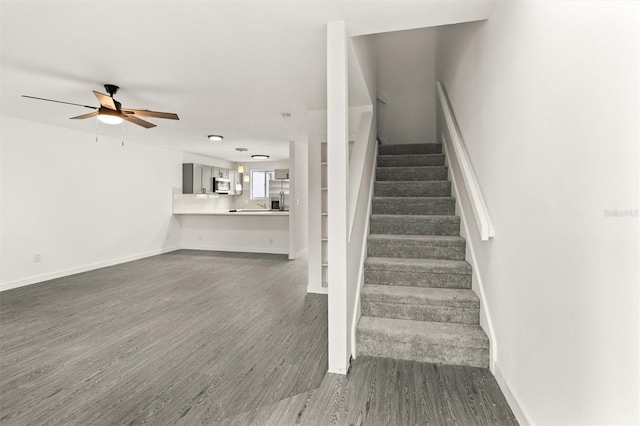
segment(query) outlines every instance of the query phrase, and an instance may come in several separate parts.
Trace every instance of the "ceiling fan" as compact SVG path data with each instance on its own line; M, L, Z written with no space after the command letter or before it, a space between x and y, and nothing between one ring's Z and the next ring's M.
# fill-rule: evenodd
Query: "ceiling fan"
M92 117L96 117L101 121L107 124L119 124L124 120L143 127L148 128L156 127L156 125L138 117L149 117L167 119L179 120L178 115L174 113L160 112L127 108L123 108L120 102L116 101L113 97L119 90L118 86L111 84L104 84L105 89L109 95L94 91L93 92L100 104L100 107L91 106L55 100L23 95L22 96L28 98L47 101L74 105L97 110L94 112L73 117L70 119L84 119Z

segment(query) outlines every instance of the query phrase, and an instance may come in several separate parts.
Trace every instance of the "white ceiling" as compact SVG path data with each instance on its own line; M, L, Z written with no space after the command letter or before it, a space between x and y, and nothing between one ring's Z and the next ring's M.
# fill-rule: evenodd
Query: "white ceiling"
M326 109L326 22L345 20L352 36L487 18L493 3L485 0L287 1L92 1L1 1L0 5L1 81L0 113L6 115L69 128L235 161L241 160L235 147L247 147L250 154L267 153L274 160L288 158L288 141L306 141L307 111ZM96 119L68 120L73 116L91 111L85 108L21 98L22 94L97 106L92 90L104 92L104 83L117 84L121 89L115 97L126 107L179 113L180 121L149 119L159 127L146 129L127 123L123 126L97 125ZM208 142L207 134L223 134L224 142ZM292 112L293 119L282 119L282 112Z

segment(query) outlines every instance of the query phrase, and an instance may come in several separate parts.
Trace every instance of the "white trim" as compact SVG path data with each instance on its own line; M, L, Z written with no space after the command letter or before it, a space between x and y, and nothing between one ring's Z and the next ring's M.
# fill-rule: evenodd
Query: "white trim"
M451 141L460 169L463 178L463 182L469 195L475 219L482 240L486 241L493 237L495 233L492 222L478 183L464 145L462 137L456 124L452 109L441 83L437 82L437 89L441 107L449 133Z
M307 288L307 293L320 294L328 294L328 288L319 286L308 285Z
M494 375L506 400L518 422L522 426L528 426L532 424L531 418L520 403L520 399L510 386L503 372L497 364L495 367Z
M450 178L454 190L456 201L456 205L460 211L461 222L465 233L464 237L471 256L471 263L473 270L472 278L477 281L480 294L482 308L481 313L483 313L487 323L490 342L490 370L494 373L495 365L497 361L497 351L498 343L496 338L489 308L484 290L483 283L470 234L467 217L464 210L454 173L451 171L453 170L450 156L447 147L446 141L443 136L443 146L450 174Z
M116 258L94 263L57 271L53 272L25 278L0 284L0 291L4 291L12 289L72 275L106 267L129 262L178 250L182 248L178 246L153 250L147 252Z
M308 254L308 247L305 248L301 250L296 253L296 258L302 256L306 254Z
M280 254L289 255L289 249L273 249L265 247L240 247L218 246L209 246L185 244L179 248L189 250L213 251L232 252L250 253L269 254Z
M360 316L360 296L362 287L364 283L364 265L367 255L367 242L370 230L370 219L372 211L372 201L374 189L374 185L376 174L376 164L378 152L378 145L376 141L375 151L373 157L373 166L368 198L369 199L367 217L365 227L365 231L363 235L363 248L361 256L356 295L354 303L353 316L352 320L351 341L352 346L351 350L353 359L357 359L357 344L356 340L357 326Z

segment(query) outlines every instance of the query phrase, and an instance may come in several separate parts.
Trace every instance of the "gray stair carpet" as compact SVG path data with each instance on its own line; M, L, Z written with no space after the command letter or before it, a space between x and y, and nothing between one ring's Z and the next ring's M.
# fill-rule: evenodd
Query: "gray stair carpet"
M458 365L489 367L489 340L479 324L480 302L476 294L471 290L472 268L465 260L466 241L460 236L460 219L455 213L455 205L441 144L425 144L379 145L366 259L364 267L364 285L361 291L361 317L357 329L357 354L364 355Z

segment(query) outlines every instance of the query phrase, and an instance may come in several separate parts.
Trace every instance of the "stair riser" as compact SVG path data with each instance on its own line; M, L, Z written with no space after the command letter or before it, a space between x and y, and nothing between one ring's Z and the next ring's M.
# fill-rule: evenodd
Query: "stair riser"
M390 234L413 235L459 236L460 228L459 222L451 221L426 221L420 222L386 221L380 221L372 219L370 223L371 228L370 231L373 234Z
M484 348L462 347L439 345L427 340L423 340L407 338L406 340L392 339L388 336L379 335L358 329L357 339L358 354L379 357L419 361L424 362L471 366L487 368L489 364L489 350Z
M452 247L430 246L406 246L385 244L377 242L369 242L367 248L368 257L406 258L433 259L458 260L465 260L465 246Z
M378 156L377 163L378 167L396 167L419 166L445 166L445 156L443 155L404 155L382 156Z
M362 301L361 304L362 315L376 317L414 320L419 321L444 322L468 324L479 324L479 307L471 308L445 306L423 305Z
M455 201L444 201L417 203L414 201L404 201L400 199L396 202L392 203L386 202L379 202L373 199L372 210L373 214L389 214L412 215L455 215Z
M442 144L424 144L394 145L379 145L378 150L378 155L397 155L420 154L442 154Z
M446 167L420 168L405 167L399 168L378 167L376 170L376 181L446 181L448 178L448 172Z
M471 275L463 274L451 274L427 273L420 271L377 270L371 270L365 266L364 275L365 283L369 284L392 285L440 288L450 288L471 289Z
M402 182L384 181L382 182L375 182L374 187L374 196L381 197L451 197L451 182L447 181L415 182Z

